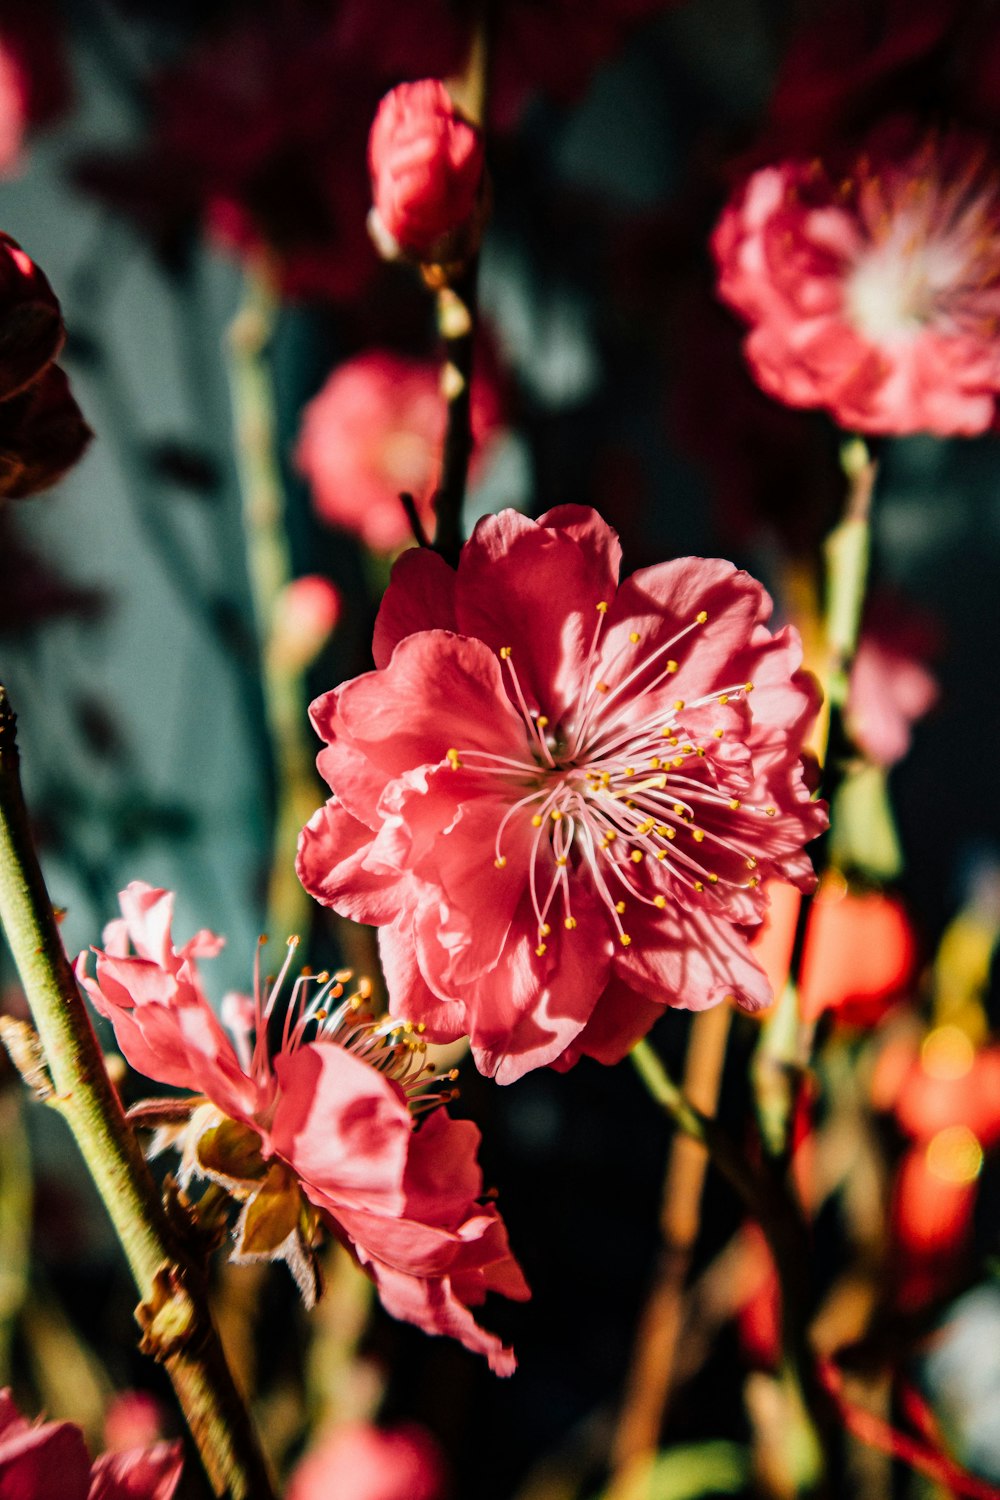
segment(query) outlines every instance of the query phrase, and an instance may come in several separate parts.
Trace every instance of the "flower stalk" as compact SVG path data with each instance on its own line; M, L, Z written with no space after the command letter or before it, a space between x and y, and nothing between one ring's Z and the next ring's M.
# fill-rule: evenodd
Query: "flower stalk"
M293 577L286 530L284 489L276 456L276 422L267 351L273 333L276 305L273 290L263 273L248 276L244 302L228 332L229 376L249 575L262 662L262 683L272 751L276 792L267 893L266 931L276 940L307 927L310 903L297 878L291 856L302 824L315 803L313 756L307 737L302 671L291 667L269 649L278 597Z
M217 1500L273 1500L275 1492L248 1413L235 1386L209 1310L204 1272L173 1226L106 1070L100 1047L63 946L32 841L20 780L15 717L5 690L0 685L0 918L33 1016L53 1092L48 1100L66 1119L109 1214L142 1300L136 1314L145 1327L143 1347L161 1360L173 1384Z
M763 1232L773 1258L781 1292L782 1355L779 1375L786 1399L788 1424L785 1436L785 1455L797 1496L815 1500L828 1495L830 1402L820 1380L807 1332L810 1309L809 1267L811 1254L806 1223L785 1178L766 1164L757 1168L720 1123L697 1108L673 1080L647 1041L641 1041L631 1050L632 1061L652 1098L674 1122L675 1126L706 1149L714 1165L731 1184Z

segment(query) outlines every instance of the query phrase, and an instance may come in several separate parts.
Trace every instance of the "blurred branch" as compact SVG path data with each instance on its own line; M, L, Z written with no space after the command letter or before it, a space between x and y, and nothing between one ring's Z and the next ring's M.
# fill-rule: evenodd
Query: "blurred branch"
M322 799L313 770L314 755L308 732L302 668L290 666L269 649L277 598L291 581L292 571L285 521L285 496L276 454L276 422L268 353L277 307L273 291L263 273L247 277L243 305L232 323L228 338L230 384L249 573L262 658L263 685L268 727L272 741L277 789L275 821L271 840L266 929L276 942L304 929L312 906L295 873L294 854L300 830Z
M222 1500L271 1500L274 1490L249 1417L235 1386L212 1320L203 1270L179 1243L107 1071L87 1010L65 953L33 845L20 782L15 718L4 688L0 687L0 916L39 1035L54 1092L50 1100L68 1122L124 1250L142 1299L137 1315L144 1324L143 1346L165 1364L200 1452L215 1495Z

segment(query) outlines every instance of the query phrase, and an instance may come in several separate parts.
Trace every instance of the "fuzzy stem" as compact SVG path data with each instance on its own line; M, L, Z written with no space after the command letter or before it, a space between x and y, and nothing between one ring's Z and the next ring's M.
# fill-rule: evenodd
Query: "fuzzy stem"
M782 1352L780 1376L788 1401L789 1421L786 1442L798 1496L816 1500L828 1494L828 1435L830 1428L830 1401L819 1379L807 1332L810 1309L809 1270L811 1251L806 1223L785 1179L765 1168L758 1169L719 1122L697 1108L672 1079L647 1041L641 1041L632 1049L631 1058L653 1100L666 1112L679 1130L705 1147L714 1165L729 1181L764 1234L773 1258L781 1290Z
M165 1365L204 1463L214 1494L222 1500L273 1500L274 1490L247 1412L233 1382L208 1306L204 1273L177 1242L155 1184L107 1074L99 1044L62 943L32 841L20 781L15 718L4 688L0 685L0 918L37 1028L54 1091L50 1101L66 1119L106 1207L142 1298L140 1309L147 1321L145 1344Z
M273 292L264 273L248 276L243 304L230 329L228 339L230 385L249 574L262 659L262 682L276 778L276 806L270 849L266 930L276 943L303 930L309 920L310 902L296 875L293 856L300 830L322 799L315 782L312 750L307 735L302 669L290 667L270 648L277 598L293 577L286 529L284 489L276 455L276 424L271 376L267 356L277 308Z

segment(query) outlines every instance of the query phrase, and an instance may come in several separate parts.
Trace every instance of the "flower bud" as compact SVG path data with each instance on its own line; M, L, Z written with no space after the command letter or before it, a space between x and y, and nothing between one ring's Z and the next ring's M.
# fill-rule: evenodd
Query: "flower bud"
M273 665L289 673L301 672L315 660L336 627L341 613L341 597L334 584L320 575L305 575L292 580L280 593L275 603L270 647Z
M369 161L374 203L368 224L379 252L388 259L406 256L429 263L460 260L475 251L480 225L484 175L484 149L482 133L459 113L443 83L433 78L399 85L382 99L369 136Z
M0 233L0 402L15 395L36 379L59 352L63 341L63 326L58 303L45 276L24 251L8 235Z

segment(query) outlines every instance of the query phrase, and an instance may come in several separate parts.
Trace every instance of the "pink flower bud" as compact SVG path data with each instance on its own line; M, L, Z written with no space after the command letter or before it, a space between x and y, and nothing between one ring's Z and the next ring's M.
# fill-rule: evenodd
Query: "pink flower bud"
M380 103L369 138L369 161L374 203L369 225L377 247L387 259L402 254L423 260L459 259L473 248L476 211L482 196L484 152L482 133L459 113L442 82L434 78L398 85Z
M334 584L320 575L307 575L293 580L283 589L276 601L272 629L271 649L276 661L287 670L302 671L314 661L336 627L341 613L341 597Z

